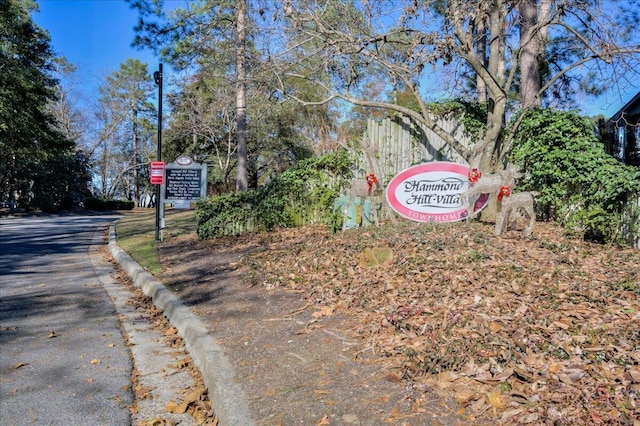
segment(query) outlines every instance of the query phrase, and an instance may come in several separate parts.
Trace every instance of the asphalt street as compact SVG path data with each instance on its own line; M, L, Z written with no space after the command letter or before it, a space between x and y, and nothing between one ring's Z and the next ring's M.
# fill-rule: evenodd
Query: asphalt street
M0 425L44 424L49 425L125 425L131 423L130 405L133 399L131 388L132 361L113 304L102 285L89 255L93 245L105 243L94 236L103 231L114 221L115 216L33 216L29 217L0 218Z

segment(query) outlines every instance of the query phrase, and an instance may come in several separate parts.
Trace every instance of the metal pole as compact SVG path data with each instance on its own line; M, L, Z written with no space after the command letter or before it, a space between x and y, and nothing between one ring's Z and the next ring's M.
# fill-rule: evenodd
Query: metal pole
M162 82L163 76L163 64L160 62L158 71L154 72L154 83L159 86L158 93L158 116L157 139L157 161L161 161L162 157L161 153L162 133L162 90L163 86ZM155 241L161 241L160 237L161 197L160 198L161 185L156 185L156 213L155 236Z

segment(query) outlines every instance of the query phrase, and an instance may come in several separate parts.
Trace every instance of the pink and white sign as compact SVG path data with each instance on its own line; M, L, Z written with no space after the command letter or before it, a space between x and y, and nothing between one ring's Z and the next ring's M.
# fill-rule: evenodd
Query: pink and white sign
M469 167L460 164L449 162L432 162L413 166L401 172L393 178L387 187L386 194L387 200L392 208L400 215L408 219L420 222L434 223L459 221L466 218L467 212L460 197L469 187ZM474 210L478 211L486 205L487 196L481 204L474 206Z

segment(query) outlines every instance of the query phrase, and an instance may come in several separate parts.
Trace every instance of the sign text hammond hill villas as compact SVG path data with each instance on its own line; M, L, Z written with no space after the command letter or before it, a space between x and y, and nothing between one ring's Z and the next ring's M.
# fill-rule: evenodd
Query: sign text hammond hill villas
M401 172L392 179L387 187L386 196L389 204L399 215L414 221L431 223L462 221L467 215L467 211L461 200L461 196L467 189L469 185L468 174L469 170L468 166L451 162L431 162L413 166ZM485 204L477 207L476 212L487 204L485 199Z

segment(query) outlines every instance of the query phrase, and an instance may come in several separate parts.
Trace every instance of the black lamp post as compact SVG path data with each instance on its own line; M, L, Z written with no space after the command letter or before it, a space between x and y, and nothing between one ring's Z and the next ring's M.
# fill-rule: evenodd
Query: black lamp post
M162 132L162 95L163 83L162 85L163 77L163 64L159 63L159 69L153 75L155 84L159 86L158 95L158 117L157 140L157 161L161 161L162 157L161 154ZM160 214L161 192L161 185L157 185L156 192L156 216L155 237L155 241L160 241Z

